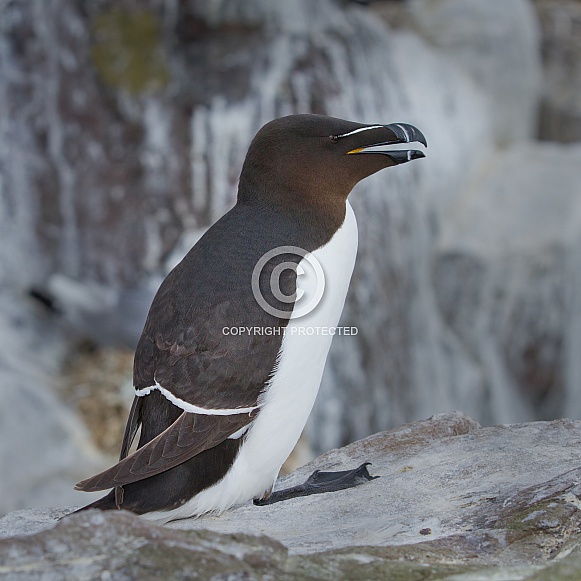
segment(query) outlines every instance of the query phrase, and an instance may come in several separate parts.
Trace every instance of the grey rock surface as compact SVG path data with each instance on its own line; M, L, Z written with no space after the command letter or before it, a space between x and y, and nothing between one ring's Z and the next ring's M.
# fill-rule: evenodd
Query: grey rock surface
M375 435L326 454L279 482L282 487L300 482L314 469L343 469L367 460L372 462L371 472L381 477L355 489L292 500L266 507L242 506L221 515L182 520L161 528L129 513L89 511L58 520L67 510L36 509L9 514L0 521L0 578L21 579L106 578L132 579L156 573L170 579L192 574L205 579L395 579L552 579L576 579L581 573L581 501L581 422L566 420L484 428L457 411Z
M19 307L19 301L0 284L0 374L0 467L0 515L26 507L69 505L82 501L79 493L73 490L74 484L88 472L104 468L106 460L95 448L91 441L87 430L78 417L58 399L53 388L53 381L63 356L62 339L57 330L39 324L32 313ZM0 248L0 261L4 253ZM8 262L1 262L5 268Z
M50 391L46 392L17 379L12 382L0 384L0 437L4 440L0 448L0 464L3 468L0 480L0 514L30 506L39 507L51 505L64 506L84 501L85 497L72 488L87 473L105 468L107 459L95 449L84 426L72 411L63 406Z
M534 8L528 0L514 0L510 2L481 2L477 0L415 0L407 3L410 16L409 25L418 32L452 61L458 63L481 89L486 96L490 109L488 116L494 127L497 143L505 145L531 138L536 130L535 122L541 85L542 74L539 50L540 32Z
M581 289L579 249L581 242L581 182L578 177L581 164L581 145L530 142L512 145L496 155L474 180L441 229L434 264L433 278L439 310L461 349L477 362L484 376L484 383L494 390L492 417L508 421L508 415L520 409L521 417L581 417L581 397L578 379L581 368L577 354L581 345L581 326L577 319ZM463 408L473 415L477 404L474 399Z
M581 90L581 35L579 31L581 24L581 4L576 0L533 0L538 12L542 33L542 42L541 49L544 67L544 79L539 124L539 137L546 140L562 142L577 142L581 140L581 103L579 97Z

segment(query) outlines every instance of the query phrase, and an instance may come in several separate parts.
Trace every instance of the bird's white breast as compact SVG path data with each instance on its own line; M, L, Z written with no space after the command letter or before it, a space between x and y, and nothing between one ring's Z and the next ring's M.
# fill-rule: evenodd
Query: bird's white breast
M236 504L261 495L272 486L283 463L292 451L300 436L313 406L320 384L334 329L337 325L342 312L356 256L358 240L356 220L351 206L347 201L346 216L343 224L327 244L311 253L324 270L325 286L321 300L313 310L299 318L291 318L285 332L275 372L261 403L261 410L251 427L232 467L222 480L197 495L181 507L162 513L148 513L147 518L165 521L197 515L211 511L220 512ZM304 292L303 299L308 299L314 292L313 285L321 283L308 276L311 267L302 261L298 268L306 273L297 277L297 286Z

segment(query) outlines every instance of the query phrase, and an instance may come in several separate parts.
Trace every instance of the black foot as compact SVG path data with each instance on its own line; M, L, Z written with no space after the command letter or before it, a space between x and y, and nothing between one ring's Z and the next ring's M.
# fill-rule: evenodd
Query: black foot
M366 462L355 469L347 471L327 472L315 471L304 483L297 486L282 490L273 492L269 498L265 499L254 499L254 505L261 506L267 505L297 497L336 491L354 487L380 477L370 475L366 467L372 463Z

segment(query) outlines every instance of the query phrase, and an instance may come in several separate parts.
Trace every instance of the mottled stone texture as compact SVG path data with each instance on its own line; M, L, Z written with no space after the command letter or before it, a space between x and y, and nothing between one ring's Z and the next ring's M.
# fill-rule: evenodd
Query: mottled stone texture
M576 0L533 0L538 13L542 30L542 55L544 67L544 77L539 126L539 135L541 139L560 142L577 142L581 140L581 68L581 4Z
M54 2L11 2L3 7L3 34L0 50L0 69L2 73L2 152L0 159L3 186L9 200L26 194L28 205L24 212L41 251L41 270L29 274L39 284L48 273L59 272L75 279L95 280L124 285L141 281L148 270L157 269L164 255L172 248L181 233L185 216L194 214L188 202L189 165L182 160L188 141L184 133L189 117L186 105L178 106L176 91L172 90L165 49L162 3L146 3L140 9L131 2L103 3L60 1ZM9 211L6 219L19 218Z
M279 487L300 482L314 469L343 469L367 459L373 463L369 470L380 477L355 489L292 500L265 507L244 506L220 515L180 521L161 528L126 512L88 512L63 518L68 510L32 510L13 513L0 520L0 577L17 580L177 578L283 580L384 580L529 579L572 580L581 577L581 502L579 434L581 422L561 421L484 428L462 413L450 413L381 433L326 454L280 482Z

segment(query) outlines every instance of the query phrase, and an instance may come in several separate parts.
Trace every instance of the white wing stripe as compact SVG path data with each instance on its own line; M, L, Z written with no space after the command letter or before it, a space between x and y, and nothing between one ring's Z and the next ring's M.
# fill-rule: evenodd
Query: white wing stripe
M142 397L150 394L152 390L157 390L172 403L186 412L208 415L232 415L245 413L249 413L259 408L258 406L242 408L222 409L203 408L189 403L175 396L168 390L157 383L155 385L140 389L135 391L136 396Z

